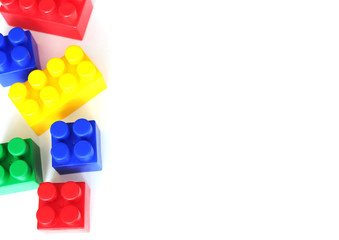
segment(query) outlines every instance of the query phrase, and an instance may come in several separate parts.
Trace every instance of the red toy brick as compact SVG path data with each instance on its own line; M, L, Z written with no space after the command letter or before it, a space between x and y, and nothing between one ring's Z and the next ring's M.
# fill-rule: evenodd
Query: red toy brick
M39 208L36 215L38 222L37 228L40 230L63 230L74 229L88 231L90 226L89 222L90 190L88 186L85 182L78 182L56 183L45 182L40 184L38 189L39 203Z
M81 40L83 39L85 32L93 7L91 0L1 0L1 4L0 11L8 24L14 26L47 33L71 38Z

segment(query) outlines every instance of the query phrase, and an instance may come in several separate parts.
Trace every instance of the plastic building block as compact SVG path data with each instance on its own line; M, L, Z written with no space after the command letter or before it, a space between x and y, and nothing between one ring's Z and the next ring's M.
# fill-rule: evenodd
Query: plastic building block
M56 35L81 40L83 39L85 32L93 7L91 0L22 0L1 0L2 4L0 8L1 13L9 25Z
M65 230L74 229L86 231L89 231L90 225L90 190L88 186L85 182L78 182L56 183L44 182L46 183L41 183L38 189L39 203L39 208L36 214L37 222L37 229L42 230Z
M38 146L30 139L13 138L9 143L4 143L0 145L0 195L8 194L18 192L35 189L37 189L39 185L42 181L42 175L40 155L40 150Z
M51 151L53 168L60 174L65 174L82 172L97 171L102 170L102 168L100 134L99 129L95 121L89 121L85 119L79 119L73 123L66 123L62 121L55 122L51 127L52 145Z
M9 86L17 82L25 82L30 72L40 67L40 63L38 53L38 49L35 41L33 37L29 31L25 31L20 28L12 28L7 36L4 37L0 32L0 84L4 87Z
M62 119L69 115L98 94L106 88L106 84L102 75L80 47L76 46L71 46L67 48L64 58L53 58L48 61L46 70L34 70L28 77L28 81L24 83L16 83L11 86L9 90L9 96L30 127L39 135L48 130L53 123Z

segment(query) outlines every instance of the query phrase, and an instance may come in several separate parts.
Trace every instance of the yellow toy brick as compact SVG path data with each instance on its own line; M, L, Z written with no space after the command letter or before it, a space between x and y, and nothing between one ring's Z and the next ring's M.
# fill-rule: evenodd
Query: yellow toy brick
M79 46L71 46L66 49L64 58L53 58L48 61L46 69L42 70L34 70L29 74L28 79L25 83L14 83L9 90L9 97L15 105L30 127L35 131L37 135L40 135L50 128L53 123L66 117L101 92L107 87L103 77L100 72Z

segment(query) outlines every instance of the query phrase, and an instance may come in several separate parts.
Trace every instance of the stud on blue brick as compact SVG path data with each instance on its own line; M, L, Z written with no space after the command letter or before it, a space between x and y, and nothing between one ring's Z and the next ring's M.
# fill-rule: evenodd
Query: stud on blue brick
M40 63L38 53L38 48L36 43L30 31L25 31L21 28L12 28L7 36L3 36L0 32L0 84L4 87L10 86L17 82L23 82L27 81L28 76L30 72L36 69L40 69Z
M73 123L67 123L60 121L53 123L50 129L52 140L52 147L51 151L53 168L60 174L64 174L84 172L97 171L102 170L101 147L99 128L94 120L89 121L85 119L79 119Z

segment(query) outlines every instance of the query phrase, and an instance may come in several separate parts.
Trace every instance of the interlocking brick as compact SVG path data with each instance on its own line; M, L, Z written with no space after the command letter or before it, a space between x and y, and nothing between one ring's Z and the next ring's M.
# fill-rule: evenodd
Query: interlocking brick
M40 150L38 146L30 139L13 138L9 143L0 144L0 195L8 194L18 192L35 189L37 189L39 185L43 180L41 166L40 154Z
M102 170L101 148L100 135L99 129L95 121L89 121L85 119L79 119L73 123L66 123L62 121L58 121L53 124L50 129L52 140L52 146L51 151L53 168L60 174L76 173L81 172L97 171Z
M39 135L48 130L53 123L66 117L101 92L106 88L106 84L102 75L97 68L79 46L71 46L66 49L64 58L53 58L48 61L46 69L42 70L35 70L29 74L27 83L16 83L11 86L8 95L30 127Z
M90 190L88 186L85 182L78 182L56 183L45 182L40 184L38 189L39 203L39 208L36 214L37 222L37 228L40 230L67 230L74 229L86 231L89 231L90 225Z
M1 0L1 4L0 11L7 23L12 26L20 27L36 31L52 34L75 39L82 40L84 36L88 23L93 7L91 0L13 0Z
M38 53L38 49L35 41L31 33L20 28L12 28L8 34L8 36L3 36L0 32L0 84L4 87L10 86L17 82L25 82L30 72L36 69L40 69L40 63Z

